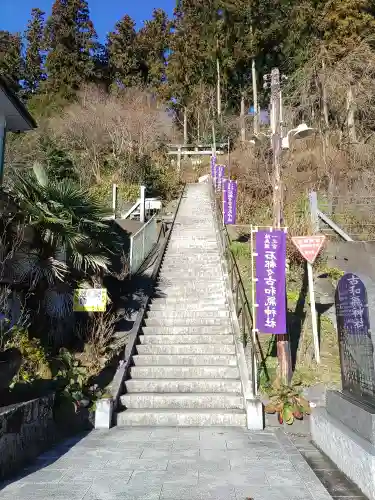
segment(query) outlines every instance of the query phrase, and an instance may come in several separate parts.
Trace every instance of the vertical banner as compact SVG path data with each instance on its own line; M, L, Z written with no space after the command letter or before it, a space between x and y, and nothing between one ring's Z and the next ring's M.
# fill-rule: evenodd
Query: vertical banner
M272 334L286 334L286 234L284 230L274 230L258 230L255 234L255 267L256 289L256 328L258 332Z
M212 155L214 156L211 156L211 175L212 181L213 183L216 176L216 156Z
M237 181L231 180L226 180L223 184L223 206L224 220L224 224L228 225L232 225L236 223L237 196Z
M215 187L217 192L221 192L222 190L224 174L225 166L223 165L216 165L216 180Z

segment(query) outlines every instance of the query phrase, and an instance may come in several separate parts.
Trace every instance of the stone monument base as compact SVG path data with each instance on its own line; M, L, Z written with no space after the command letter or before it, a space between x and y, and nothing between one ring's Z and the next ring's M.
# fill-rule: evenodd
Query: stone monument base
M311 427L312 439L316 444L337 466L349 478L355 483L370 500L375 500L375 409L359 402L344 394L331 390L327 394L327 408L317 408L313 411L311 419Z

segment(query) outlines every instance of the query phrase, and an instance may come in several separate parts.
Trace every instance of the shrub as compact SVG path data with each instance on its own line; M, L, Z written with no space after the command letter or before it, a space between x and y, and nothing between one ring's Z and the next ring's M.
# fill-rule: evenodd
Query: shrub
M51 379L52 375L50 367L47 359L47 355L39 340L35 338L30 338L27 330L14 327L9 331L7 335L9 339L6 344L6 348L16 347L22 353L22 364L19 372L14 379L14 383L19 382L25 382L30 383L38 379Z

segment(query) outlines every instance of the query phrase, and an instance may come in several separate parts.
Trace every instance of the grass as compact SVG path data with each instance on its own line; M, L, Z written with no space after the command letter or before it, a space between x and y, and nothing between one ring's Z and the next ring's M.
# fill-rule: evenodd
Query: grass
M295 353L295 368L293 376L293 382L299 382L305 387L321 383L329 387L339 387L341 379L339 353L336 330L330 319L325 316L319 317L320 331L320 348L321 362L318 366L314 359L314 347L312 334L311 319L307 288L305 287L302 298L300 297L304 281L304 267L296 265L292 265L287 274L288 327L290 335L292 348ZM231 248L236 258L249 301L251 304L251 263L250 246L248 242L242 243L238 241L232 241ZM266 361L266 367L271 383L276 377L278 363L277 358L275 337L268 335L259 335L261 349ZM260 388L264 390L267 384L266 372L261 370L260 377ZM333 280L337 279L342 271L325 268ZM321 265L319 271L320 273L324 263L324 258L320 258ZM232 240L237 238L232 230Z

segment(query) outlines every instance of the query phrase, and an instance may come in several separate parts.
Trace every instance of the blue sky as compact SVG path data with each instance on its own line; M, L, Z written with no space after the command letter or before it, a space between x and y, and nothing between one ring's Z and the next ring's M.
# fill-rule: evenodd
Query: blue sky
M116 22L126 14L130 15L137 23L137 27L141 27L144 20L149 19L154 8L162 8L171 14L176 2L175 0L89 0L89 4L91 16L100 39L104 40L107 32L112 30ZM49 14L54 0L0 0L0 30L8 30L14 32L25 31L32 7L37 7Z

